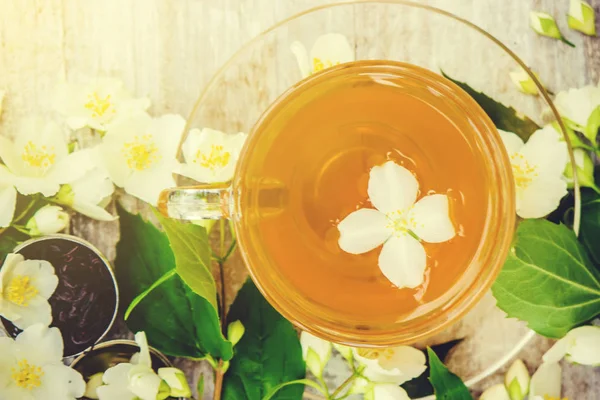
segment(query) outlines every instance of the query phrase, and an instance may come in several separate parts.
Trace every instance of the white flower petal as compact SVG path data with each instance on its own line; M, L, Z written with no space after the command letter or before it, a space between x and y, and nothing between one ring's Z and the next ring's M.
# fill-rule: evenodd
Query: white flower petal
M50 325L52 321L51 308L50 304L40 296L37 296L29 300L29 304L26 307L14 305L11 306L12 311L18 313L19 317L10 321L17 327L22 330L40 323L46 326Z
M398 346L388 350L392 352L392 357L381 358L379 362L382 367L386 369L398 368L402 373L402 377L403 381L399 381L396 383L400 384L420 376L426 371L426 358L424 352L413 347L409 346Z
M376 384L373 388L373 400L410 400L410 398L405 390L399 386L395 384L387 384Z
M129 381L128 379L129 373L133 367L133 365L129 363L120 363L106 370L103 376L103 382L107 385L111 385L125 387L127 386Z
M145 332L137 332L135 335L135 340L140 348L139 356L138 357L137 364L144 365L151 368L152 366L151 358L148 344L147 339Z
M160 194L162 190L176 186L176 185L172 172L173 168L165 168L155 171L140 171L133 174L126 182L124 188L127 193L139 198L149 204L156 206Z
M321 69L330 67L339 64L356 60L355 59L354 51L351 47L347 39L344 35L337 33L328 33L318 37L313 46L310 53L310 60L312 63L312 71L316 72Z
M436 194L423 197L414 205L411 214L413 221L413 229L415 233L421 240L431 243L438 243L447 241L451 239L455 236L456 232L449 214L449 198L445 195Z
M13 273L17 275L29 276L31 280L31 284L39 293L44 299L48 299L54 292L58 284L58 278L55 273L55 270L51 263L45 260L24 260L15 266Z
M130 391L127 387L123 387L112 385L105 385L97 388L97 393L99 400L138 400L138 397Z
M483 392L479 398L479 400L511 400L506 388L503 384L497 384L488 388Z
M568 152L566 142L562 141L559 133L550 124L533 133L521 150L521 153L530 165L534 165L538 167L537 173L541 176L561 176L568 162Z
M15 342L19 347L22 355L33 363L37 365L55 364L62 362L64 344L63 343L62 336L58 328L50 328L45 324L39 323L29 327L16 337Z
M565 337L556 342L543 356L543 361L546 363L556 363L564 358L568 351L568 343L569 345L568 339Z
M505 131L498 129L500 135L506 149L509 155L519 152L524 145L523 140L519 136L514 133Z
M54 195L59 191L60 185L56 182L43 178L32 177L16 176L14 179L14 184L19 193L27 196L33 194L40 193L46 197L50 197Z
M386 216L382 213L373 209L359 209L346 216L338 225L338 229L340 233L339 244L340 248L346 252L353 254L361 254L369 251L381 245L392 233L392 229L387 226L389 222Z
M516 211L521 218L540 218L546 216L557 208L561 200L567 193L567 184L560 176L553 178L542 176L534 179L526 188L517 188Z
M108 211L101 207L93 204L79 202L75 200L72 206L72 209L90 218L101 221L114 221L119 218L111 214Z
M531 379L529 396L532 398L536 396L539 396L543 398L561 398L562 374L562 369L558 363L548 362L544 362L533 375Z
M81 178L89 171L95 167L93 158L87 148L83 150L77 151L69 154L61 160L56 163L47 173L47 177L55 182L62 184L69 183Z
M306 48L300 41L295 41L291 44L290 48L292 52L296 58L302 79L308 77L311 73L311 63L309 59L308 52Z
M134 365L129 372L129 380L128 389L142 400L154 400L157 398L162 380L150 367L142 364L138 365Z
M16 206L17 192L15 188L11 185L7 186L3 186L0 182L0 228L8 227L11 223L13 219Z
M369 199L376 209L384 213L389 213L408 208L414 204L418 193L419 185L414 175L407 169L391 161L389 161L380 166L376 166L371 169L368 185L368 191Z
M35 390L35 395L36 399L71 400L83 396L85 389L85 383L82 376L76 371L64 365L57 364L55 365L47 365L43 367L43 374L41 378L41 386Z
M379 266L382 272L389 281L399 288L414 288L422 284L424 280L424 273L427 262L426 253L424 247L415 239L408 235L405 235L400 237L392 236L383 246L379 259Z
M69 183L74 196L73 202L86 203L96 205L102 202L106 198L112 195L114 191L114 187L106 171L104 171L100 168L94 168L86 173L84 176L77 180Z
M175 159L186 122L182 116L174 114L167 114L160 117L153 119L145 133L153 136L159 149L161 156L165 159Z
M600 327L596 326L581 326L570 331L565 338L568 343L567 358L572 362L583 365L594 366L600 365Z

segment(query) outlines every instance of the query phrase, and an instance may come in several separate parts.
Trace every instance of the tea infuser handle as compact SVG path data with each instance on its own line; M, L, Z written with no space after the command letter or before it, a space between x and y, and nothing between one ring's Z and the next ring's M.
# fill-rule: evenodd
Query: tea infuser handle
M161 192L158 203L158 209L164 216L175 219L186 220L218 219L230 217L230 206L229 201L231 189L230 185L225 184L223 185L204 185L166 189Z

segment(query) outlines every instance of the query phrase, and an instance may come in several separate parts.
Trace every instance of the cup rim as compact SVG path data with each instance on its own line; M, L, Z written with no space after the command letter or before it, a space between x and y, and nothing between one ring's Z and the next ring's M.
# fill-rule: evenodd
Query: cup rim
M85 353L101 342L113 326L118 314L120 298L120 295L117 280L110 262L96 246L81 238L68 234L56 233L38 237L34 237L27 240L15 247L12 251L17 252L31 244L52 239L61 239L77 243L86 247L94 252L102 261L105 267L108 271L111 277L115 291L115 297L116 301L115 306L111 320L104 331L92 345L81 351L75 354L63 356L63 358L76 357Z

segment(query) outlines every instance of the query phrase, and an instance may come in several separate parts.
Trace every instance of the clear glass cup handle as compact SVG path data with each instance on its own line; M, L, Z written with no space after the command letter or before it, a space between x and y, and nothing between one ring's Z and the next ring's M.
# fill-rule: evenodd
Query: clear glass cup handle
M192 220L231 218L231 207L230 200L231 186L228 184L209 184L203 185L167 189L161 192L158 203L158 210L166 217L183 220Z

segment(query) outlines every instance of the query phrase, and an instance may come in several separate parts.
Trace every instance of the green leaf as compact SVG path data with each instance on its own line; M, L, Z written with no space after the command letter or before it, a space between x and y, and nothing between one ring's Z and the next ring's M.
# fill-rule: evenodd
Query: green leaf
M453 79L447 75L442 71L443 76L450 80L461 88L475 100L487 114L498 129L515 133L525 141L531 136L531 134L541 128L533 121L525 116L520 116L518 112L512 107L508 107L500 103L483 93L475 90L465 83Z
M510 316L527 322L530 328L542 335L554 338L561 338L571 329L591 319L600 313L600 279L583 247L578 241L573 232L564 225L557 225L545 220L525 220L520 223L517 229L514 243L502 270L492 288L498 306Z
M206 299L194 293L182 280L179 276L175 275L158 286L143 299L132 312L127 322L128 327L134 332L145 331L151 344L164 353L173 356L201 358L208 354L216 358L230 359L233 355L232 346L222 335L216 310ZM134 298L152 285L177 265L166 234L160 231L151 223L144 221L141 216L130 214L118 206L118 211L121 230L121 239L117 246L117 256L115 262L116 274L120 290L122 308L125 309Z
M434 388L435 395L437 400L462 400L473 399L469 391L460 378L448 370L433 351L428 347L428 357L430 364L430 380Z
M600 196L596 193L586 192L582 192L582 215L580 235L580 240L587 249L591 257L595 262L596 264L600 264Z
M216 287L214 279L210 270L211 256L211 252L206 229L200 226L192 224L187 224L171 219L163 217L161 214L157 213L160 221L169 239L170 244L176 259L176 271L183 280L194 292L207 300L217 309Z
M302 352L298 336L291 323L284 318L273 309L257 289L251 280L248 280L239 292L228 315L229 320L240 320L247 330L235 348L236 352L229 369L224 378L223 400L261 400L282 383L305 378L305 364L302 357ZM278 391L272 398L278 400L300 400L305 387L296 385L286 387Z
M401 385L404 388L411 399L425 397L434 393L434 390L428 377L430 368L427 352L425 352L427 359L426 363L427 367L423 374ZM447 357L451 350L464 339L457 339L436 345L431 346L431 350L435 352L438 357L442 362L446 362Z
M29 239L30 237L18 231L13 228L7 228L0 236L0 265L2 264L6 255L12 252L14 248L18 246L22 241Z

